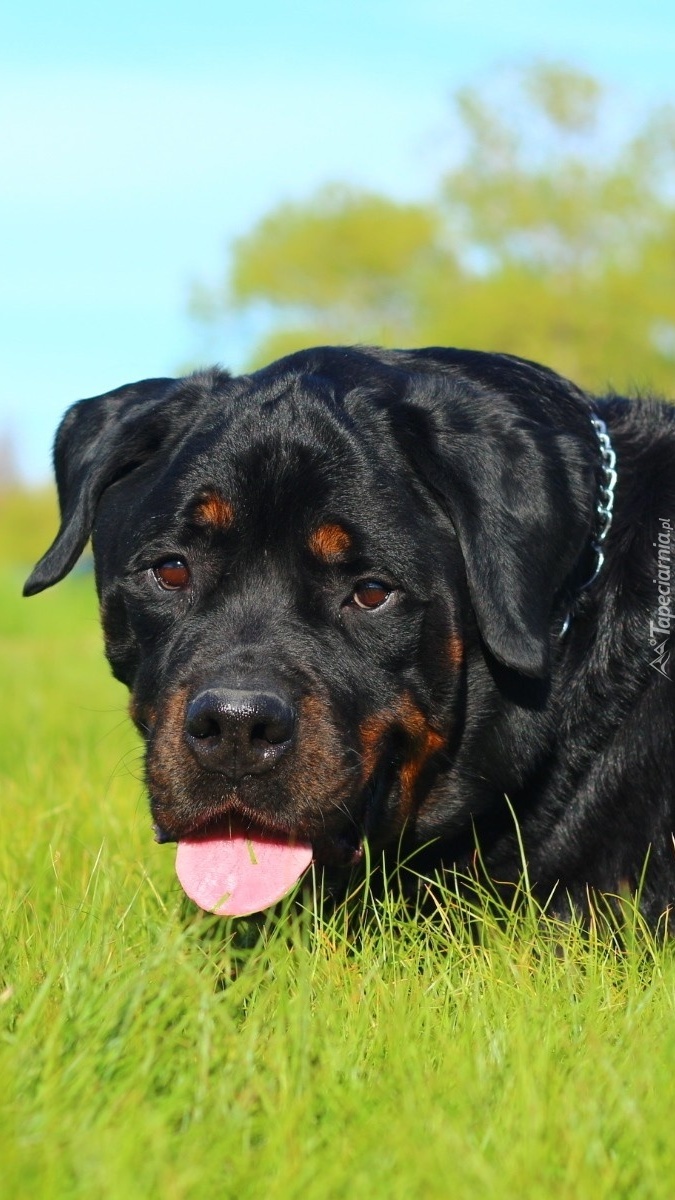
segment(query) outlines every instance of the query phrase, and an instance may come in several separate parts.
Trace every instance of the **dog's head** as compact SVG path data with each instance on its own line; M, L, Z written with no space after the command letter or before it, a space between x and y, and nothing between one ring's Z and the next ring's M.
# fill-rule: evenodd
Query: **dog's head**
M549 673L555 614L592 530L596 457L585 397L559 376L519 359L454 351L392 352L334 348L305 351L240 379L216 370L177 380L147 380L77 404L67 412L56 439L55 463L62 515L61 531L25 585L28 595L56 583L72 568L92 532L106 649L114 674L132 690L131 715L147 743L147 779L154 819L164 839L179 840L230 824L256 834L310 843L319 863L358 860L364 834L378 847L399 836L403 826L427 838L468 816L484 791L508 786L509 754L504 724L514 707L513 680L524 698L543 695ZM506 700L499 684L511 679Z

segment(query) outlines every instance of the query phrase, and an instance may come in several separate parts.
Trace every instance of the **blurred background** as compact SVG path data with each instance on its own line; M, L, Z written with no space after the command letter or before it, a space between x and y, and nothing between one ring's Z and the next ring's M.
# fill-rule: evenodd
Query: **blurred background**
M1 271L0 276L0 513L4 555L28 561L45 547L45 528L54 522L49 451L56 424L67 404L136 378L178 373L209 361L240 370L302 345L325 341L375 342L400 346L439 343L508 351L540 359L590 388L675 390L675 118L674 111L675 12L660 0L570 0L563 6L525 0L324 0L320 2L120 0L114 6L36 1L5 12L0 22Z

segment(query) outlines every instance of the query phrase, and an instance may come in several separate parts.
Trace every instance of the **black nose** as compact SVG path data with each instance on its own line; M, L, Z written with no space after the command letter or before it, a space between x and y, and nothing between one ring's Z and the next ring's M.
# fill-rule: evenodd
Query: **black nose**
M186 708L185 737L190 750L201 766L208 770L222 773L232 780L238 780L246 775L264 773L272 768L291 746L296 718L295 709L289 701L275 692L211 688L198 693Z

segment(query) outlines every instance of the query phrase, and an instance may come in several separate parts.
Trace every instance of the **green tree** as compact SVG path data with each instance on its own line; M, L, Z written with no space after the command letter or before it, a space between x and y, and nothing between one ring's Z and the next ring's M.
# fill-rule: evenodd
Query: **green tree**
M305 202L278 206L234 244L230 276L219 292L202 288L194 309L218 321L226 310L244 312L257 304L268 314L272 331L254 348L253 361L257 363L302 346L326 342L368 342L389 345L445 344L508 351L543 361L591 387L671 386L675 354L675 212L675 114L666 108L653 113L636 133L611 150L603 122L608 96L598 81L569 67L547 64L521 72L504 97L485 89L463 89L454 99L457 139L464 148L457 163L444 175L431 202L411 205L343 186L326 187Z

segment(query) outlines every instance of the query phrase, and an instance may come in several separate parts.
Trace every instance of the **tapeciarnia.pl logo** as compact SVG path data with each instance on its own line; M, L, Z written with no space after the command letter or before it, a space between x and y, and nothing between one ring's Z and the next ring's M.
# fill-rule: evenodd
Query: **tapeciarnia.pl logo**
M656 619L650 621L649 634L650 647L654 650L654 657L649 664L665 678L671 679L668 668L671 655L668 646L672 623L675 617L672 611L671 573L672 551L672 526L669 518L659 518L660 529L654 546L657 552L656 575L654 582L657 586L658 596L658 603Z

